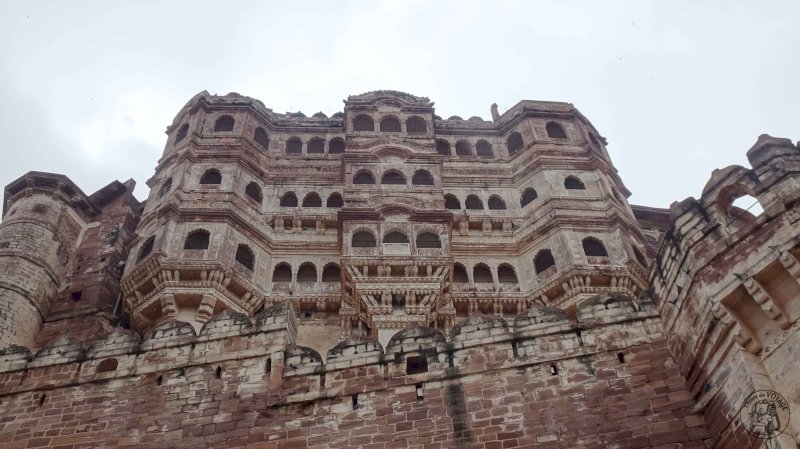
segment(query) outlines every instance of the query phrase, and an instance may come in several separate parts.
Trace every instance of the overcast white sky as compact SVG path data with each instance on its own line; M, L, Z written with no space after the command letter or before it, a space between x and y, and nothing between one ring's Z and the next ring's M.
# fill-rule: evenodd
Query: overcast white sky
M748 165L744 154L760 133L800 140L800 1L493 1L311 1L295 2L193 1L189 2L31 1L0 0L0 157L0 185L5 185L31 169L67 174L89 195L112 180L136 179L138 198L146 197L146 185L165 143L164 131L182 105L200 90L223 94L232 91L257 98L276 111L337 112L348 95L379 89L393 89L431 98L439 116L490 117L489 106L496 101L502 112L521 99L566 101L575 104L609 141L610 155L632 193L631 203L662 207L688 196L698 196L713 169L733 164Z

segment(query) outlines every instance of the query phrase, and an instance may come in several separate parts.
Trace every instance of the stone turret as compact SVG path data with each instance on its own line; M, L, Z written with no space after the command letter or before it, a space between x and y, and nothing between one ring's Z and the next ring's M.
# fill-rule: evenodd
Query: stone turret
M10 184L5 190L4 219L0 228L0 346L17 345L31 347L42 322L65 279L65 273L90 214L96 212L87 197L65 176L32 172Z

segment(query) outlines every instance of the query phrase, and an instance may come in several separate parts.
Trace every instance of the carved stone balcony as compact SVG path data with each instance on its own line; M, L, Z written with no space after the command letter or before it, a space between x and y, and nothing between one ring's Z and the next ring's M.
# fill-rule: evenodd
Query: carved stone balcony
M410 243L383 243L383 254L391 256L400 255L411 255Z

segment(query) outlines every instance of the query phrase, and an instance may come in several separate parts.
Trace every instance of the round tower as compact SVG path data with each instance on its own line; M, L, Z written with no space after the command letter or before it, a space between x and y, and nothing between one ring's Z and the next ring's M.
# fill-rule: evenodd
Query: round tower
M11 183L5 189L3 222L0 226L0 348L12 345L18 345L32 348L44 316L61 286L73 252L86 222L86 217L91 208L89 201L65 176L31 172Z

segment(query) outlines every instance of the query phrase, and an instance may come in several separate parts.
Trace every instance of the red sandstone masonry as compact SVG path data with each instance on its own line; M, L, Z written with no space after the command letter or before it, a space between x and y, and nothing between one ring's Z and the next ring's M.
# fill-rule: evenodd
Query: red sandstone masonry
M435 329L412 328L397 335L384 351L377 342L350 340L329 351L325 364L314 350L291 345L293 313L285 309L269 310L252 321L228 311L211 319L197 337L188 325L174 322L160 327L141 344L134 333L119 330L86 350L74 340L62 339L27 363L26 352L6 352L1 359L0 444L7 448L72 447L198 448L202 447L257 448L622 448L665 447L704 448L706 436L702 417L690 413L692 402L668 353L652 305L637 312L630 302L610 300L581 308L575 324L551 311L543 314L537 310L517 318L512 331L502 319L477 316L456 327L449 342ZM406 375L406 359L420 355L428 359L428 372ZM101 361L116 358L117 369L107 372L96 372ZM551 374L551 362L557 366L558 375ZM625 364L619 361L617 352L624 352ZM582 327L580 340L574 328Z

